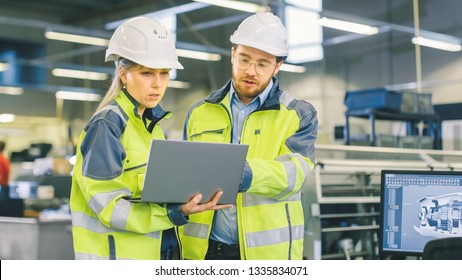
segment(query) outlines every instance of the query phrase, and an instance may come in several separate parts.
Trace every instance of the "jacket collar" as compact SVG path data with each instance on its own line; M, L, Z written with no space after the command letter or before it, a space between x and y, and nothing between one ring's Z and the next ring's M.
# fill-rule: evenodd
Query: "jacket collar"
M159 121L163 118L170 118L173 114L169 111L165 111L159 104L153 108L145 110L142 117L143 117L155 123ZM134 115L138 118L141 118L138 114L138 108L139 104L130 94L126 89L127 88L123 88L122 91L124 95L130 102L133 106L133 110L132 111Z

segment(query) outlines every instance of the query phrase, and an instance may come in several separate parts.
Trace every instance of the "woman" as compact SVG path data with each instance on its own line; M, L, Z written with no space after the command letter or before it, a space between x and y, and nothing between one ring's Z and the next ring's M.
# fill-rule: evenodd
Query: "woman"
M184 204L161 205L153 203L133 203L130 199L140 197L150 143L152 139L166 139L158 123L161 119L169 117L170 113L163 110L159 105L168 84L170 68L183 69L177 57L173 41L164 26L158 21L143 17L138 17L127 21L116 29L110 41L106 54L106 61L115 61L116 67L112 84L93 117L85 127L80 137L76 162L73 173L73 182L70 202L72 217L74 249L76 259L171 259L177 245L175 227L186 224L188 215L199 212L230 207L230 205L216 205L222 193L217 193L209 202L200 205L201 194L196 195L188 202Z

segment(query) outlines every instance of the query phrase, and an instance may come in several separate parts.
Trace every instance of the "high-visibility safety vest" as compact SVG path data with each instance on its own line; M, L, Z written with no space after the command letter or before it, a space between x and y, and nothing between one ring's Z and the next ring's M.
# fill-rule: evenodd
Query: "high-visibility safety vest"
M301 200L301 188L314 166L314 143L316 139L318 122L316 109L307 102L299 100L279 89L279 81L273 77L274 84L266 101L245 119L241 136L241 143L249 145L248 155L241 186L246 192L239 192L236 203L240 252L242 259L255 260L298 260L303 258L304 218ZM192 106L187 115L185 123L185 137L192 141L217 142L231 142L232 128L232 120L230 106L230 80L225 86ZM182 256L186 259L204 259L207 251L214 211L190 215L188 224L178 229L182 248Z
M165 117L169 117L171 113L164 111L158 106L148 112L148 119L143 121L136 113L137 109L137 102L125 92L121 91L116 100L95 114L86 126L81 134L77 151L77 160L73 170L72 187L70 201L72 220L73 243L76 259L160 259L162 231L174 227L168 215L166 208L154 203L130 203L127 198L140 198L151 139L165 139L164 135L157 122Z

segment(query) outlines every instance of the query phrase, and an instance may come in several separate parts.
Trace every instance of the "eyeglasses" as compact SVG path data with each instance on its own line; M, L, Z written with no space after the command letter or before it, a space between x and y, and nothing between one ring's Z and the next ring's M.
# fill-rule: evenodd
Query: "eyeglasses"
M242 70L247 70L253 63L255 66L255 70L257 74L263 75L267 74L271 71L272 71L273 67L277 65L278 64L274 64L267 61L253 61L249 59L246 57L238 55L235 55L234 58L235 63L238 68Z

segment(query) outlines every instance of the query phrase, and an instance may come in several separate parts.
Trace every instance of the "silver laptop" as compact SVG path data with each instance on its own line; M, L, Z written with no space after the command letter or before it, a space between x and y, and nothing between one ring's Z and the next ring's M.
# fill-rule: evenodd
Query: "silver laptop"
M217 190L222 190L223 194L218 203L223 204L234 204L240 185L248 149L248 145L170 140L153 140L151 144L147 167L141 198L141 202L172 203L185 203L194 195L200 192L203 196L201 203L208 201Z

